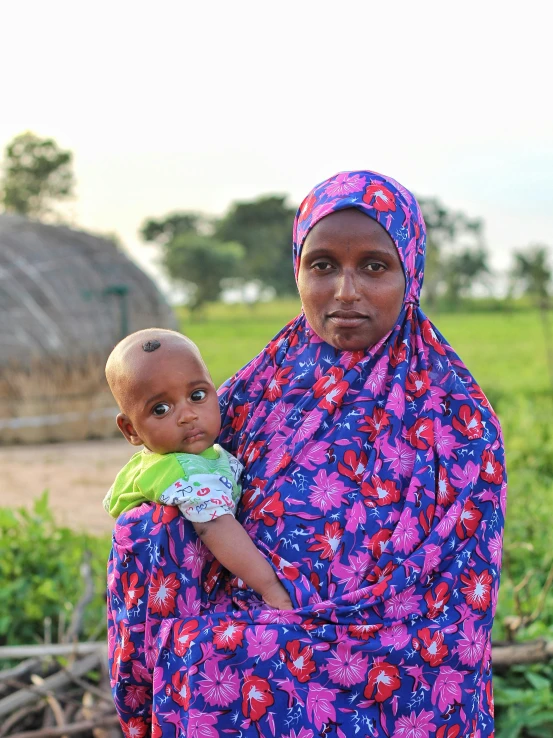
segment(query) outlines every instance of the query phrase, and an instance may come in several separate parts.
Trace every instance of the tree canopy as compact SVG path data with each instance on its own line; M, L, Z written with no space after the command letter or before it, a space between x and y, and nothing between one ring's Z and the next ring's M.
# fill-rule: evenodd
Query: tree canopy
M242 275L245 280L259 279L265 284L273 287L278 295L294 294L296 290L292 260L292 234L295 209L286 204L286 196L266 195L253 200L234 203L224 217L216 223L215 234L220 240L237 242L243 245L247 256L243 265Z
M31 132L25 132L15 137L6 147L4 156L2 180L0 186L1 200L6 211L40 219L53 214L55 204L73 197L74 179L72 168L72 152L60 149L55 140L50 138L41 138Z

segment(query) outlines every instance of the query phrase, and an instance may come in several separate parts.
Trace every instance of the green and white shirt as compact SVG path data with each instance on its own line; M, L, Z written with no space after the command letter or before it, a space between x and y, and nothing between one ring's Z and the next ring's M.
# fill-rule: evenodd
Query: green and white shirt
M179 453L161 455L144 450L133 455L129 461L119 473L104 500L104 509L115 518L146 501L178 506L183 515L192 522L207 522L225 514L235 514L237 504L241 494L240 479L244 466L233 456L216 444L198 455Z

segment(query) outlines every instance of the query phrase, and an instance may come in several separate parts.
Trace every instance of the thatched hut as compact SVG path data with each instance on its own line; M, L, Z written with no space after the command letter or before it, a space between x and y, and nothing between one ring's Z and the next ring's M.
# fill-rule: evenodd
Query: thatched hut
M108 240L65 227L52 226L5 214L0 216L0 443L33 442L100 437L113 433L115 407L103 376L105 360L114 344L126 334L148 326L175 327L175 318L153 281Z

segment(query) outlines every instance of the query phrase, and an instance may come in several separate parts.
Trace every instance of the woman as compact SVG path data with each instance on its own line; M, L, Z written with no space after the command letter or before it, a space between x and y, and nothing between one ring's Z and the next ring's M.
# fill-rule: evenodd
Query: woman
M303 311L253 360L222 387L220 396L223 418L222 445L246 464L241 521L273 565L297 609L288 613L267 609L236 581L229 582L173 508L144 506L118 519L110 565L110 648L115 699L127 737L142 738L151 718L153 737L284 736L291 738L356 735L401 738L485 738L493 735L490 634L497 597L506 488L501 433L496 416L471 374L418 307L424 265L425 227L413 195L392 179L367 171L341 173L317 186L302 203L294 225L294 262Z

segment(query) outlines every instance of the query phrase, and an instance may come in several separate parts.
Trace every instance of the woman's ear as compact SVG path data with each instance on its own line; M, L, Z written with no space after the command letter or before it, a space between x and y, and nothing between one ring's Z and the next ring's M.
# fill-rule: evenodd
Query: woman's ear
M143 445L143 441L138 435L130 419L124 413L120 413L117 415L116 422L118 427L129 443L135 446Z

